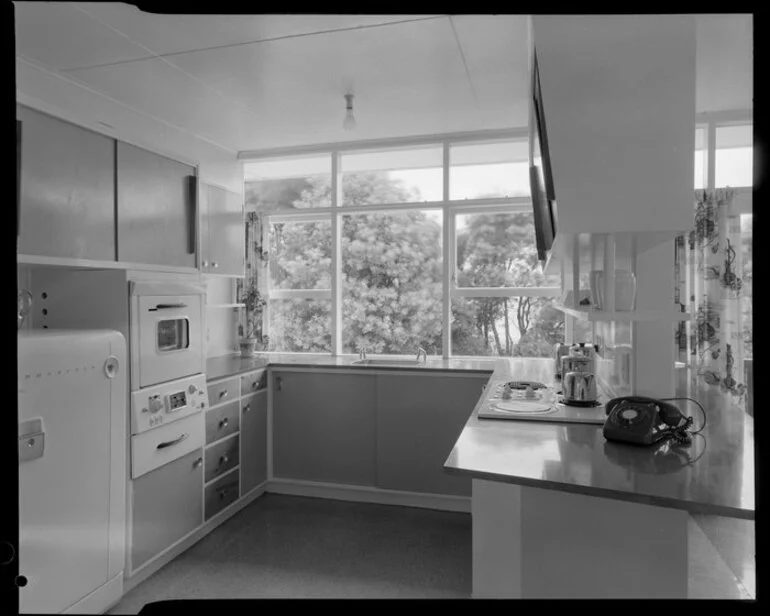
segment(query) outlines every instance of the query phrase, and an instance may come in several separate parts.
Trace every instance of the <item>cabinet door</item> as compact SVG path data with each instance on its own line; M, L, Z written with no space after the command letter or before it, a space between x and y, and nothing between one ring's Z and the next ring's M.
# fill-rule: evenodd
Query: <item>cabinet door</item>
M133 571L203 523L203 469L201 448L140 477L132 482L133 490L131 556L131 566Z
M273 376L273 467L275 477L309 480L345 484L376 485L375 375L276 372Z
M267 480L267 391L242 398L240 405L242 414L241 425L241 495L244 495Z
M377 466L378 488L466 496L471 496L471 478L450 475L444 471L443 465L478 400L482 394L482 387L488 380L488 376L479 377L457 376L390 375L378 374L377 379Z
M120 261L182 267L195 267L195 168L123 142L118 142L117 153L117 175L118 257Z
M24 107L18 107L17 114L21 124L21 160L20 223L18 249L20 254L115 261L115 140Z
M243 203L241 196L236 193L211 185L208 188L208 235L209 243L208 250L210 259L208 271L212 273L243 276L245 272L245 231L244 226Z

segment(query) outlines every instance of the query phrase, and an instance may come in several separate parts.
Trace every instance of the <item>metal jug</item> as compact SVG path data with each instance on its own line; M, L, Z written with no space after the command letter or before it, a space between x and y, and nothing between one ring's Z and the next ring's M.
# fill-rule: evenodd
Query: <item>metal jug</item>
M589 372L569 372L564 374L562 387L565 403L576 402L595 402L597 399L597 393L595 375Z

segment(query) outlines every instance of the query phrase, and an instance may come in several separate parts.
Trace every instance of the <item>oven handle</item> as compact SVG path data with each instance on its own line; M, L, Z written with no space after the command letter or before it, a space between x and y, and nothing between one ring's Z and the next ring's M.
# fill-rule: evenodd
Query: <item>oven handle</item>
M188 304L180 303L176 303L172 304L159 304L154 308L150 308L149 311L153 311L167 309L186 308Z
M156 448L161 449L169 447L179 443L188 438L189 434L183 433L181 436L174 440L158 444Z

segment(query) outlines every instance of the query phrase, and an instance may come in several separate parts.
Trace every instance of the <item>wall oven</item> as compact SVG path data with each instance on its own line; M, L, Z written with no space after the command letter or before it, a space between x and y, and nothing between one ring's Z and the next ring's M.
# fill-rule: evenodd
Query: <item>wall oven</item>
M204 326L205 290L202 286L189 283L132 281L130 289L131 313L131 387L132 391L205 372Z

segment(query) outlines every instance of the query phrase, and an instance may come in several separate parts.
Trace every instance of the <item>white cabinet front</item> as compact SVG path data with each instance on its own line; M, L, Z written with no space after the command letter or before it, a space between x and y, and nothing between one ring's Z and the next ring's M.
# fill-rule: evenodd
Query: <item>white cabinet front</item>
M202 372L201 359L203 355L202 296L198 295L184 296L152 296L148 295L139 297L140 320L139 325L139 354L140 388L180 378Z

